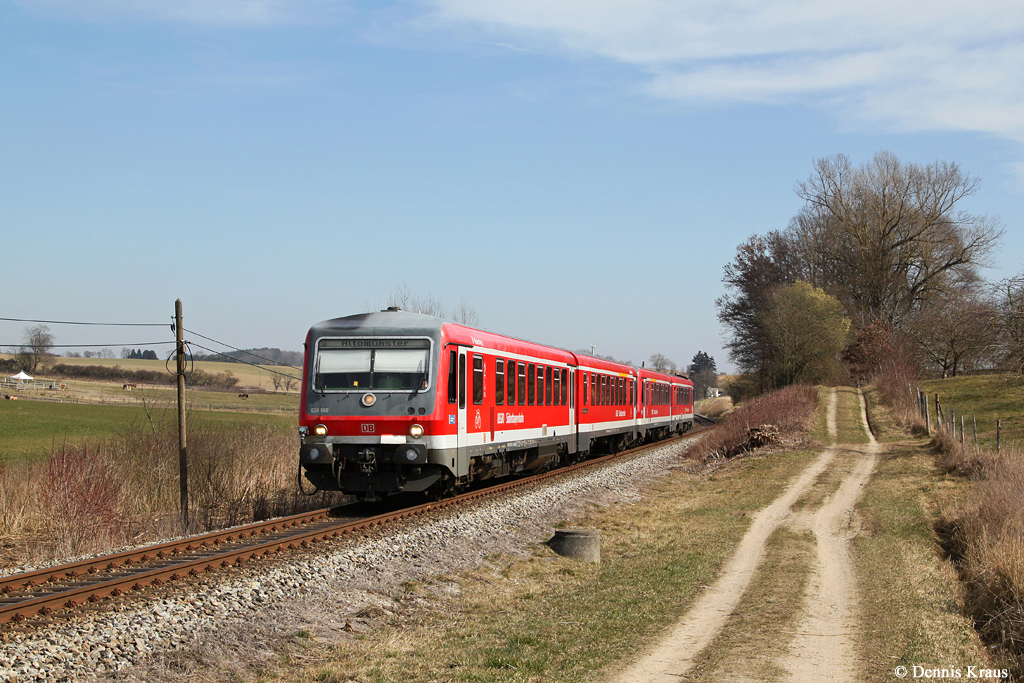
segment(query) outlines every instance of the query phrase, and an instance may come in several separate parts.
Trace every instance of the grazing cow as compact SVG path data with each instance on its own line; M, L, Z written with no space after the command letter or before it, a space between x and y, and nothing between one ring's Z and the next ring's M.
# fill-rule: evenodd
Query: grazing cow
M246 393L240 393L239 396L240 399L248 399L249 397L250 396Z

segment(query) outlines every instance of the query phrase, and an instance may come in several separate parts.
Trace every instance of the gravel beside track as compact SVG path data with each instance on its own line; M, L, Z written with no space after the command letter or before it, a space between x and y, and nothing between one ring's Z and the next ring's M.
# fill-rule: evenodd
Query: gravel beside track
M298 632L335 640L372 629L377 618L416 607L394 603L391 590L406 581L439 580L444 591L444 577L479 566L495 554L525 555L532 544L548 540L554 523L578 518L590 503L633 502L672 467L682 464L681 456L697 436L659 446L594 469L586 469L521 490L513 490L469 504L438 510L345 540L317 545L315 549L178 582L144 594L113 599L104 609L69 615L65 620L4 634L0 643L0 681L161 680L211 679L281 657L273 648L283 640L294 642Z

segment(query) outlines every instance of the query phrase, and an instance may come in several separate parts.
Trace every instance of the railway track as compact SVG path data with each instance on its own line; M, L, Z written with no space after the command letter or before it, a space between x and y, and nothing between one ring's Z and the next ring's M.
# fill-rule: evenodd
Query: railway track
M677 437L589 460L553 471L492 486L445 499L363 518L343 517L346 506L329 508L144 547L133 550L0 578L0 624L18 624L30 619L46 618L58 611L70 610L114 597L270 556L285 551L303 548L396 521L534 483L620 458L647 448L660 446L686 437ZM703 417L701 430L706 428Z

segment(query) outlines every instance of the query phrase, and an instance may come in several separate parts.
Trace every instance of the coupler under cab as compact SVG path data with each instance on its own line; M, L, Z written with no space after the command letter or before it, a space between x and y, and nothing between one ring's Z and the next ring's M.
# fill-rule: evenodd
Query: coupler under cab
M448 469L441 465L428 462L427 447L422 444L362 444L315 442L301 445L300 461L306 479L319 490L351 492L362 500L377 500L377 494L425 491L448 474Z

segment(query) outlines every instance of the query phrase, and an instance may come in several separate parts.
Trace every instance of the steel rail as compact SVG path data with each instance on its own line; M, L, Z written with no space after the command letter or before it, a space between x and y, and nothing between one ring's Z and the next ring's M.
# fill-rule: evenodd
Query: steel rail
M85 603L95 603L105 598L228 567L288 550L309 547L313 544L499 493L609 462L642 450L667 444L686 438L687 434L581 462L555 470L465 493L449 498L357 520L331 520L331 514L338 511L338 506L141 548L134 550L0 578L0 623L19 622L32 617L47 616L57 609L73 609Z

